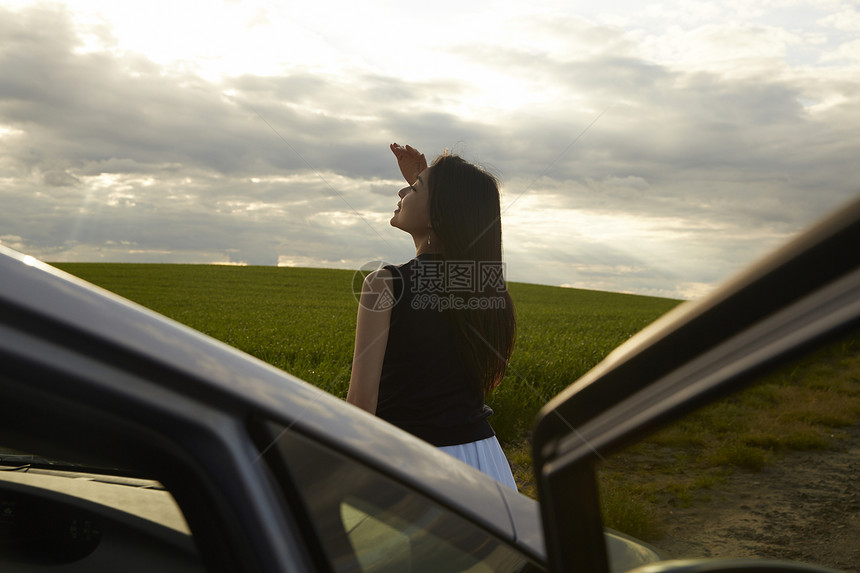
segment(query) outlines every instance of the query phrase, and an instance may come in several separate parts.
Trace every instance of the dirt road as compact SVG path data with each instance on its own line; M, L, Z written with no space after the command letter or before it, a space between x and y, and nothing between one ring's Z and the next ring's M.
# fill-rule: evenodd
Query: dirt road
M727 485L721 486L708 504L674 511L666 536L653 543L672 557L752 557L797 561L828 567L852 573L860 573L860 425L842 430L845 438L838 441L838 450L794 453L759 472L735 472Z

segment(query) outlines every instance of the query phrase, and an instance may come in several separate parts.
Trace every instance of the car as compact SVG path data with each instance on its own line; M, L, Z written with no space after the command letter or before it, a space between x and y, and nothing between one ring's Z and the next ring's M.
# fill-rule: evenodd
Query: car
M394 427L286 373L186 327L18 252L0 246L0 523L0 565L3 571L377 571L641 571L825 571L819 567L769 561L671 560L646 543L604 527L594 466L599 459L669 422L748 384L756 375L860 325L860 201L856 201L705 299L682 305L620 347L595 368L547 404L538 417L533 438L539 504Z

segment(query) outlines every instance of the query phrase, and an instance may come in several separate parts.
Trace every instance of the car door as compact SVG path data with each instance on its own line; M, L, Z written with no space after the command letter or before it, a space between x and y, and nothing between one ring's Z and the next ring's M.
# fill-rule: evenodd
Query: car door
M784 364L842 337L846 345L856 345L860 314L860 201L856 200L701 301L685 303L634 337L542 409L534 432L533 449L549 561L553 571L608 571L605 543L602 535L603 517L596 468L612 454L701 407L728 396ZM647 571L812 570L766 561L700 561L693 565L688 561L672 561L649 567Z

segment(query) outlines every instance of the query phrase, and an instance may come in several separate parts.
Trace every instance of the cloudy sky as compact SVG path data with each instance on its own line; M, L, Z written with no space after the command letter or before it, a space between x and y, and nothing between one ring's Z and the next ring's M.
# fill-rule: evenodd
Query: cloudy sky
M47 261L120 261L315 266L357 269L370 260L406 261L415 253L409 236L387 226L402 183L388 143L410 143L431 157L449 148L495 172L502 179L507 273L510 280L693 299L860 193L860 8L858 0L590 1L451 1L411 4L389 0L289 2L183 0L30 2L0 1L0 243Z

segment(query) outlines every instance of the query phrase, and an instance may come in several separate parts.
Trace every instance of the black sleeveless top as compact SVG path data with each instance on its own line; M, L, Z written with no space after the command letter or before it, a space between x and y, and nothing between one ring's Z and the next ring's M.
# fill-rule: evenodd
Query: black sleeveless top
M457 445L491 437L495 434L486 418L493 412L484 404L483 393L479 383L469 373L457 350L455 333L445 316L434 303L433 296L444 297L444 293L432 282L434 273L443 262L438 255L423 254L399 267L386 267L392 274L392 293L394 302L379 388L376 415L435 446Z

